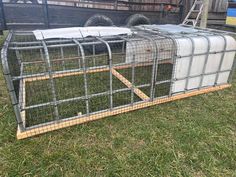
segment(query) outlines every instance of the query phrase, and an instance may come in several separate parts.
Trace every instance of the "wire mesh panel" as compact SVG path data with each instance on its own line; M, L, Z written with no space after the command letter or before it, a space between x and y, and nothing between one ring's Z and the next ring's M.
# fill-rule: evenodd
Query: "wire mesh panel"
M221 32L215 32L199 30L187 33L162 31L154 25L136 27L132 29L134 33L130 35L122 35L101 37L101 36L81 38L62 39L60 38L36 40L32 32L10 32L2 51L2 61L5 75L19 126L19 138L23 138L69 126L146 107L195 95L228 87L230 82L230 78L235 67L234 58L236 48L235 41L232 37ZM223 44L215 45L215 41L223 42Z

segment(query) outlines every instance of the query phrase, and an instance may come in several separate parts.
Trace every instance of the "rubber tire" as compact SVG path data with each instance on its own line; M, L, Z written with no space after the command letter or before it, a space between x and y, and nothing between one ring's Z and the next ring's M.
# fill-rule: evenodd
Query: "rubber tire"
M141 14L135 14L131 16L127 19L126 25L129 27L134 26L140 25L149 24L150 24L150 20L145 16Z
M108 17L104 15L96 14L98 15L95 15L89 18L84 25L85 27L90 26L113 26L113 21Z

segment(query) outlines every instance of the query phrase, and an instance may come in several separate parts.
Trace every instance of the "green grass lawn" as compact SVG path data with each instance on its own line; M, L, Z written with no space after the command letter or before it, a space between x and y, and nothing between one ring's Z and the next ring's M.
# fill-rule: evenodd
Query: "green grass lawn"
M69 176L138 176L194 176L198 177L203 176L236 176L236 79L234 79L232 88L217 92L190 98L183 100L156 106L150 108L116 116L98 121L72 127L49 133L25 140L16 141L16 121L8 95L2 73L0 70L0 176Z

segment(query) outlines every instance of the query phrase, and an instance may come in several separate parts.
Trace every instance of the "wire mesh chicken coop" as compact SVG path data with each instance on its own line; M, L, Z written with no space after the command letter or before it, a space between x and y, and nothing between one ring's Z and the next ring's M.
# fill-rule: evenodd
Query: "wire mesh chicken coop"
M21 139L61 128L131 111L162 103L222 89L229 87L231 82L235 65L234 59L236 48L236 43L231 34L212 30L193 29L188 27L164 25L144 25L132 28L132 35L92 36L80 38L58 38L37 40L32 32L12 31L8 36L2 50L2 58L3 70L17 120L18 126L17 138Z

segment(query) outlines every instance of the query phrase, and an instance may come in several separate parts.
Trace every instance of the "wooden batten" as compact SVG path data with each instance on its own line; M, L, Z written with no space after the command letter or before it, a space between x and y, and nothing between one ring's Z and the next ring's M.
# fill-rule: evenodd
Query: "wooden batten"
M65 73L53 74L53 78L59 78L63 77L72 76L80 75L84 73L83 71L78 71L76 72L71 72ZM49 78L48 74L47 76L40 76L25 78L26 83L27 82L30 82L42 80L48 80ZM105 67L107 68L95 69L91 69L86 71L87 74L101 72L105 72L109 71L109 67ZM135 64L135 67L143 67L153 65L153 62L151 61L148 62ZM132 66L132 64L123 64L125 65L118 66L114 66L113 69L124 69L131 68ZM172 60L162 60L164 61L159 61L159 64L171 64L172 62Z
M115 76L124 84L129 88L132 88L132 83L127 80L127 79L114 69L112 69L112 74ZM143 101L151 99L148 97L148 96L139 89L138 88L134 88L134 93L142 99Z

